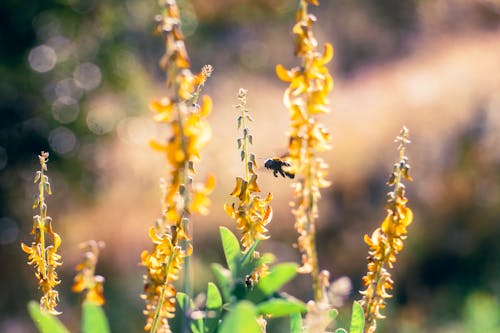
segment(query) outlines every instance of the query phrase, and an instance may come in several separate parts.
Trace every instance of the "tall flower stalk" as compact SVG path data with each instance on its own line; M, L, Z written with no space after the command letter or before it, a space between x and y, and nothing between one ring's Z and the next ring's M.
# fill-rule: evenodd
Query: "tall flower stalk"
M167 124L170 128L172 135L163 143L152 141L151 146L165 155L171 171L168 180L161 181L162 195L162 215L149 230L149 236L153 244L153 251L143 251L141 258L142 264L147 267L143 298L146 302L145 314L148 318L144 330L152 332L170 332L168 321L174 315L176 290L172 283L179 279L179 273L183 271L184 292L190 293L188 258L193 250L191 237L188 228L190 216L194 213L207 214L210 201L208 197L215 185L215 177L209 176L204 184L193 183L192 177L195 173L194 165L200 158L201 150L209 141L211 137L210 127L206 119L212 108L210 96L200 96L203 85L212 72L212 67L206 64L198 75L191 72L189 60L180 26L179 8L174 0L164 0L159 2L163 9L163 13L157 17L157 32L164 34L165 38L166 50L160 62L167 75L166 85L169 95L159 100L153 100L149 107L155 112L154 121Z
M29 255L27 264L35 266L35 276L42 291L43 295L40 300L40 307L49 313L54 315L58 315L62 312L55 310L59 300L59 292L54 289L60 282L57 275L56 268L62 265L61 257L57 252L61 244L61 238L54 230L52 226L52 218L47 215L47 207L45 194L52 195L51 188L48 176L46 176L49 153L42 151L38 157L41 169L37 171L33 182L38 183L38 189L33 206L33 210L38 208L38 214L33 217L33 226L30 234L35 235L35 239L30 247L21 242L22 250Z
M386 206L387 214L381 225L373 232L371 236L365 235L364 240L369 247L368 266L368 273L362 278L366 289L360 293L364 296L361 301L365 316L365 332L370 333L375 333L377 325L377 319L385 318L379 311L385 308L385 299L391 297L387 290L393 289L394 283L388 270L393 268L397 255L403 248L403 242L407 236L407 227L413 222L413 212L406 206L405 187L403 180L412 180L408 173L410 168L406 154L406 145L410 142L408 129L404 126L395 141L398 143L399 161L394 166L387 184L393 188L389 193Z
M328 95L333 88L333 80L327 69L326 64L333 58L333 48L331 44L326 44L322 53L317 51L317 43L312 30L312 25L316 20L315 16L308 12L308 5L320 5L316 0L300 0L293 31L295 38L295 55L301 59L301 65L288 70L281 65L276 66L276 73L281 80L291 83L284 93L283 101L290 113L290 124L287 160L293 167L297 180L294 184L294 195L296 199L293 205L293 213L295 217L295 228L299 234L297 244L298 248L302 254L302 267L298 270L302 273L311 273L313 280L314 299L319 302L325 298L319 275L319 268L315 237L318 214L318 202L320 198L320 189L327 187L331 184L325 179L327 172L328 166L318 153L330 150L330 136L327 130L318 120L319 115L329 113L328 100Z
M230 217L236 220L237 226L242 233L241 242L244 247L245 252L258 240L263 240L268 238L266 226L272 218L272 209L270 205L272 198L272 194L268 193L264 199L258 193L261 191L257 183L257 174L255 170L257 166L254 154L249 152L249 146L253 143L253 138L246 124L252 120L247 107L247 91L241 88L238 95L239 103L237 107L240 113L238 117L238 129L242 131L242 136L237 139L237 145L240 152L241 161L244 162L245 170L245 177L236 177L236 184L230 195L239 199L238 203L225 204L224 209Z

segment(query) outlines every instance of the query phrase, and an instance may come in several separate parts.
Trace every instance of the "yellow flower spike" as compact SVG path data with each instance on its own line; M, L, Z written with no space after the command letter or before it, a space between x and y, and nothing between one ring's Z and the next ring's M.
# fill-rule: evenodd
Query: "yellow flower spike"
M104 290L103 286L105 279L99 275L95 275L95 270L100 252L104 247L104 243L91 240L84 243L80 244L80 248L84 250L84 261L78 264L75 268L77 272L74 279L74 283L72 287L72 291L78 293L84 293L83 301L84 300L100 306L104 305L105 301L104 294L103 295Z
M288 70L281 65L276 66L276 74L282 81L290 83L283 96L283 103L289 111L290 122L288 152L287 161L294 167L296 175L294 186L295 203L292 211L295 217L295 227L299 235L296 244L301 254L303 266L298 270L302 273L311 273L313 280L314 297L315 301L323 301L323 290L319 282L319 269L315 241L315 226L318 215L318 201L320 197L320 189L331 185L326 179L328 165L316 154L331 149L329 142L330 136L325 128L319 123L317 116L330 112L328 96L333 87L333 81L325 65L333 58L333 48L331 44L326 44L322 52L317 51L318 42L314 36L312 28L316 19L314 15L308 13L308 5L319 5L318 1L306 0L301 0L296 16L296 21L292 29L295 43L295 53L301 60L301 65Z
M225 203L224 208L226 212L231 218L235 220L237 227L241 232L241 243L246 251L258 240L263 240L268 238L266 226L270 221L272 217L272 210L270 205L273 195L269 194L263 199L257 194L261 191L257 182L258 176L255 170L256 165L255 158L249 151L249 147L252 143L253 139L247 124L252 118L247 107L247 90L241 88L238 93L238 97L239 103L236 107L240 113L238 117L238 129L242 131L241 137L237 139L237 146L240 151L240 155L241 159L244 164L245 177L236 177L236 184L230 196L240 199L237 203Z
M62 312L57 311L56 307L59 301L58 292L53 288L60 283L57 273L55 269L62 265L61 258L57 251L61 244L61 237L52 230L52 219L47 214L47 206L45 202L45 195L52 193L48 176L44 174L48 170L47 165L49 154L42 151L38 157L40 164L40 171L37 171L34 180L38 185L38 191L35 201L33 205L33 209L39 208L38 214L33 217L33 224L31 232L34 236L34 241L30 247L21 242L21 247L24 252L28 254L28 264L35 266L35 276L42 291L43 295L40 300L40 305L43 310L54 315L58 315ZM47 244L50 240L51 244Z
M385 308L385 299L392 297L387 291L393 289L394 284L389 273L385 267L392 269L396 260L396 256L403 248L407 233L407 227L413 222L413 214L410 208L406 207L407 200L404 189L403 179L412 179L408 175L409 166L408 159L405 154L406 144L410 142L408 139L408 131L404 126L396 140L399 144L398 148L400 157L400 161L394 165L394 170L390 175L388 185L394 188L388 195L388 200L386 206L387 215L381 224L381 226L374 231L371 237L365 235L365 243L369 246L368 267L367 265L368 272L362 279L366 289L360 292L363 296L361 303L363 307L365 316L365 324L366 332L374 333L377 327L376 320L385 318L379 311Z
M157 31L164 34L166 48L160 62L167 75L166 85L169 96L151 102L150 107L155 113L153 119L157 122L166 123L170 128L171 135L163 144L152 140L149 146L164 154L171 170L169 179L161 184L162 199L161 204L162 216L148 232L153 245L151 252L145 250L141 254L141 263L148 269L144 281L144 292L141 296L146 302L144 313L147 317L144 329L151 332L169 332L168 319L174 317L176 289L171 284L180 278L180 272L183 271L184 292L190 293L189 278L190 270L181 268L188 265L187 259L193 251L191 238L187 229L191 213L207 214L210 203L208 196L213 190L215 185L215 178L210 175L204 185L192 182L194 172L194 162L200 160L202 148L208 143L211 137L211 130L206 118L212 111L212 102L209 96L202 96L199 104L201 90L213 71L210 65L203 66L201 72L195 75L191 72L189 59L180 27L180 12L175 0L159 1L164 11L157 18Z

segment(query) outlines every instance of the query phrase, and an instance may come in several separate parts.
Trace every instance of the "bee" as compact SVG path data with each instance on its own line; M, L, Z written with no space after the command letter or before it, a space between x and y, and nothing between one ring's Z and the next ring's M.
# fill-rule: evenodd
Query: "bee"
M248 289L252 289L255 283L255 281L253 277L251 276L253 275L247 275L245 278L245 287Z
M283 167L287 168L291 167L291 164L285 161L284 161L277 157L271 159L267 159L264 163L264 167L270 170L272 170L275 177L278 177L278 173L285 178L288 177L292 180L295 176L295 173L284 170L283 171Z

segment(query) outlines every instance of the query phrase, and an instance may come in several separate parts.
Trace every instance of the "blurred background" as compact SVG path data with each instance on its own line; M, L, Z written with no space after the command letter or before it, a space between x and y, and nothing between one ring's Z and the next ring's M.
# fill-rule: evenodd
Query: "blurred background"
M396 288L385 312L389 320L380 321L380 332L500 332L500 2L496 0L378 0L323 0L320 7L311 10L319 19L313 30L321 44L329 40L336 49L330 68L336 83L331 99L331 114L322 118L333 137L333 149L323 156L329 162L332 187L323 191L320 212L318 242L321 267L329 270L334 278L349 276L354 288L339 324L345 325L351 301L360 298L361 278L365 273L367 249L362 236L373 231L383 218L387 176L398 157L394 138L404 124L409 128L412 142L408 151L414 182L407 185L409 204L416 216L393 274ZM154 16L160 11L155 1L119 0L57 0L27 1L1 0L0 5L1 34L0 75L0 333L36 332L26 312L27 301L41 297L32 272L20 247L20 241L30 244L35 186L32 179L39 166L37 155L42 149L50 152L49 173L54 194L47 199L49 214L63 240L61 251L64 263L60 270L61 320L73 331L79 331L79 297L70 292L75 266L83 257L77 245L90 238L107 242L96 271L105 277L106 310L114 332L141 332L143 323L141 294L144 269L139 264L141 250L152 249L146 231L160 213L159 179L169 174L164 157L148 148L150 138L166 138L169 130L152 122L147 102L164 95L164 74L157 64L165 47L160 36L153 36ZM193 281L197 292L205 289L208 280L214 280L206 263L223 261L217 226L236 227L222 210L237 177L243 172L236 147L236 97L239 87L248 89L249 106L256 121L251 124L258 161L286 152L288 114L281 101L286 85L275 77L274 65L296 66L291 32L297 1L283 0L184 0L180 3L187 46L195 72L204 64L212 64L216 70L204 89L215 101L210 119L214 136L197 168L200 182L209 171L216 175L218 182L209 216L192 218L195 244ZM262 244L262 249L276 253L279 261L299 261L299 255L291 246L296 237L288 204L291 199L290 181L260 169L259 179L261 190L274 192L271 239ZM309 277L298 277L286 290L306 301L312 297Z

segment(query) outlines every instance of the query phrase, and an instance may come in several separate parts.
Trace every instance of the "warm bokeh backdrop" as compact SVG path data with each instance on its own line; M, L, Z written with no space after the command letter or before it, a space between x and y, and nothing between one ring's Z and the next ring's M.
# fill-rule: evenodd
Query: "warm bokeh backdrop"
M416 216L393 276L396 287L381 332L500 332L500 247L500 7L495 0L457 1L365 1L323 0L319 9L312 9L319 19L314 28L321 42L331 41L336 49L331 69L335 82L330 115L322 119L333 135L333 150L324 157L330 165L331 188L322 193L318 245L320 264L336 277L347 275L355 287L350 299L359 299L360 280L365 271L367 247L361 239L383 220L387 176L398 156L393 140L403 124L410 128L409 156L414 182L408 185L409 205ZM61 270L61 319L76 332L79 318L78 299L70 291L74 268L81 255L76 244L89 239L103 240L107 244L97 269L105 278L106 309L115 332L140 332L143 323L141 294L143 268L138 265L140 251L150 248L146 230L160 213L158 179L167 175L164 158L147 146L151 138L165 139L169 130L153 123L147 101L163 96L164 76L158 65L164 42L151 34L158 9L154 1L34 1L21 3L9 0L0 3L1 32L0 83L0 277L0 332L35 332L26 312L27 301L39 298L32 272L18 243L31 242L32 200L35 190L32 179L37 166L37 155L42 149L50 152L49 172L54 194L48 198L48 212L64 242L61 248L64 264ZM210 171L218 177L210 216L194 218L194 283L200 291L212 277L207 263L222 260L217 226L232 223L222 209L237 176L243 171L236 145L236 97L239 87L248 88L248 102L255 120L251 125L258 162L286 151L288 115L281 98L286 85L274 75L274 65L296 66L290 29L294 21L295 1L285 0L180 1L188 50L195 70L207 62L216 68L204 91L213 97L214 109L210 119L214 135L197 169L201 180ZM260 189L274 192L271 238L262 245L277 254L280 261L300 259L291 245L296 237L288 204L292 197L289 182L260 169ZM310 279L302 276L287 288L305 301L311 298ZM477 323L490 310L494 314L482 327Z

